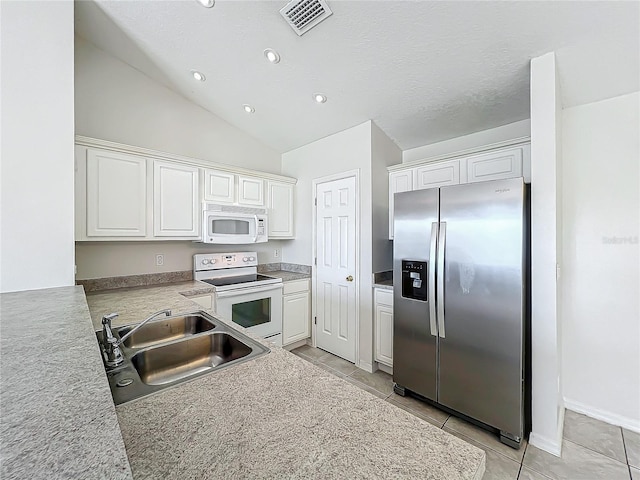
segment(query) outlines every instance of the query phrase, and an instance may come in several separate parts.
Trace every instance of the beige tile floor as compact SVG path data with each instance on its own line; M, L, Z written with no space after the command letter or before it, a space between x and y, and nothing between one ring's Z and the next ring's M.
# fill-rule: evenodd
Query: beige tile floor
M496 436L465 421L450 415L428 404L408 396L402 397L394 393L392 376L380 371L370 374L356 367L351 363L322 350L305 345L292 351L296 355L345 380L482 449L487 453L485 480L640 480L640 434L601 422L571 411L566 410L562 456L558 458L524 442L519 451L503 445Z

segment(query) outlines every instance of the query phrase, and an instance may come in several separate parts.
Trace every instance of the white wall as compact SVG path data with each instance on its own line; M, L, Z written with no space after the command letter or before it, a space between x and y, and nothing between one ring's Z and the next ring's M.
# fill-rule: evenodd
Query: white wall
M189 241L159 241L157 242L77 242L76 247L76 261L79 269L76 276L77 280L131 275L183 271L193 271L193 254L246 251L257 251L259 264L281 262L282 241L270 241L266 243L247 245L211 245L196 243ZM156 266L156 254L164 254L164 266ZM281 256L276 258L273 253L277 249Z
M567 109L563 113L563 242L564 260L562 280L563 290L563 367L564 393L567 407L606 421L640 431L640 311L638 298L640 290L640 259L638 242L640 211L640 123L639 119L640 93L635 93Z
M402 158L403 163L430 158L485 146L495 143L511 140L522 137L526 137L530 136L531 121L527 119L502 126L459 137L444 141L426 145L403 151Z
M556 280L557 268L561 260L561 200L559 192L561 179L561 113L560 92L554 52L531 60L531 216L532 312L531 325L532 371L532 431L530 437L530 444L556 455L560 454L562 443L562 434L564 410L562 405L560 369L561 351L559 309L559 287Z
M274 173L281 173L281 155L249 135L155 81L80 37L76 37L75 74L75 94L76 134L188 156L204 160L228 164Z
M297 178L295 219L296 233L296 241L283 242L283 261L312 265L313 251L313 202L314 194L312 184L313 180L334 174L359 169L360 207L360 261L359 270L356 274L359 284L359 364L366 369L373 369L372 266L372 241L371 160L371 125L369 121L362 124L319 140L284 154L282 158L282 174Z
M402 151L376 124L372 122L371 134L372 150L371 160L372 178L372 213L373 217L372 226L372 267L374 273L393 269L393 243L388 239L389 233L389 184L387 167L393 165L401 163Z
M127 144L273 173L281 173L281 155L247 134L165 87L82 38L76 37L75 73L76 85L75 92L76 134ZM192 257L194 253L238 250L238 245L232 248L201 245L184 242L83 242L76 245L78 279L186 270L192 270ZM274 261L272 253L280 241L251 247L259 251L259 262L264 263ZM164 267L155 267L155 253L165 253Z
M74 263L73 136L74 132L73 87L73 2L32 1L28 2L2 2L1 7L1 104L1 214L0 291L4 292L74 285Z

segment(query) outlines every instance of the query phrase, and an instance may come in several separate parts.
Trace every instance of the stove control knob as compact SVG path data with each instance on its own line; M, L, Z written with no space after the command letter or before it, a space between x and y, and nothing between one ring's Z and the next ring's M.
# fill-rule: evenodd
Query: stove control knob
M246 262L248 261L248 257L243 257L243 261Z
M216 259L213 259L209 260L209 263L212 265L216 263Z
M255 257L250 257L249 259L250 261L254 261L255 259Z
M209 264L209 260L207 259L203 259L202 262L203 265L205 265Z

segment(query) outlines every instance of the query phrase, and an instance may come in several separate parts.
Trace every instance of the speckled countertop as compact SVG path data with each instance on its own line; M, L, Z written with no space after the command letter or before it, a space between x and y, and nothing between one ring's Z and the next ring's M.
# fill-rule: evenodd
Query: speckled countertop
M311 275L307 273L303 273L280 270L278 271L267 271L262 273L263 275L280 278L285 282L300 280L306 279L310 279Z
M92 327L82 287L63 287L50 289L0 294L0 349L2 360L0 367L0 401L3 409L0 418L0 475L1 479L131 479L132 477L100 353Z
M270 346L272 351L267 355L116 407L117 413L135 479L177 478L184 479L249 478L370 478L481 479L484 472L485 453L414 416L334 376L278 347ZM114 325L138 322L151 312L168 307L180 312L201 308L181 295L203 293L200 281L179 284L90 294L87 299L95 325L106 311L118 311L120 316Z
M385 280L383 281L379 281L373 284L373 288L378 288L390 290L393 290L393 281L391 280Z

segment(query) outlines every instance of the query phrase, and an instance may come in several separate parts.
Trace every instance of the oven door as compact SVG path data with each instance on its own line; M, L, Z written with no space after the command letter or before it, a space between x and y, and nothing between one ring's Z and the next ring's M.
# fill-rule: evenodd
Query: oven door
M252 333L262 338L272 337L282 333L282 283L229 290L215 293L215 311L221 317L248 329Z
M257 215L244 215L235 213L231 214L216 212L204 211L203 243L228 244L243 244L256 243L258 236L258 219Z

